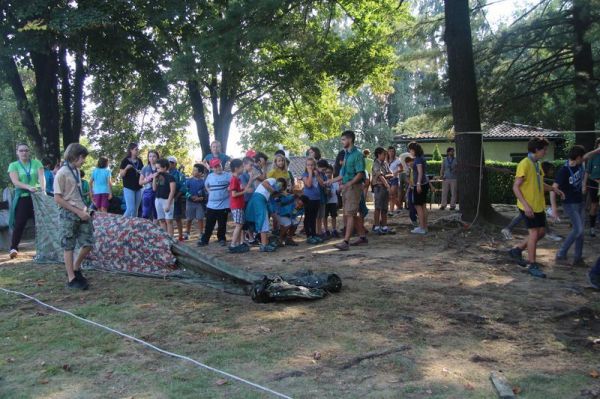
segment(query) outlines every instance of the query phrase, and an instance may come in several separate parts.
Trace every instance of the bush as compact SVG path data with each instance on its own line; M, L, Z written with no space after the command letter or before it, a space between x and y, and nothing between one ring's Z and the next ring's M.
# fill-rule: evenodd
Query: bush
M516 171L517 163L510 162L490 161L486 161L486 173L488 185L488 193L491 202L499 204L516 204L516 198L513 193L512 188ZM430 176L439 176L441 166L441 162L437 161L427 161L427 174ZM556 160L551 162L557 170L564 165L565 160ZM553 176L546 176L550 181L545 181L550 184ZM474 182L473 187L477 187L476 182Z

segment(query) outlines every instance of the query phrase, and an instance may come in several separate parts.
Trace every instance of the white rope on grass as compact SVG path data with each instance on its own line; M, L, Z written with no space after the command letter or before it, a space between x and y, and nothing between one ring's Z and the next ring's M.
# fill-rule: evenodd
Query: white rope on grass
M69 316L81 321L128 339L132 340L140 344L163 354L193 363L195 365L200 367L245 384L257 389L268 393L279 398L292 399L291 397L273 390L269 388L210 366L191 358L187 356L181 355L165 350L138 338L129 335L109 327L76 315L70 312L45 303L34 297L21 292L7 289L0 287L0 290L8 294L12 294L26 298L55 311Z

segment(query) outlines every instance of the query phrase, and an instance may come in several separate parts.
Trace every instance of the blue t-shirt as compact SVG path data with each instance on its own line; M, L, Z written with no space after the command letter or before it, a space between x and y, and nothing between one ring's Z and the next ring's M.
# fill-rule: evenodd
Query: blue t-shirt
M205 180L201 178L190 177L192 178L187 179L185 184L187 192L186 196L189 200L189 197L194 196L206 197L205 184Z
M111 177L111 171L107 168L95 168L92 172L91 178L93 181L93 194L110 194L109 182Z
M230 157L223 153L219 153L218 158L219 158L221 162L221 166L224 168L226 164L230 159ZM214 158L214 155L211 153L205 157L204 161L208 163L209 162Z
M245 189L248 184L250 180L250 176L248 172L243 172L239 177L241 184L242 188ZM244 195L244 199L246 204L249 202L252 195L252 193L245 193Z
M555 181L558 185L560 190L566 195L563 203L579 203L583 202L583 198L582 187L584 175L585 172L583 166L580 165L572 167L567 164L560 168L555 177Z
M418 182L418 170L417 165L422 165L423 171L423 176L421 181L421 185L427 185L429 181L427 175L427 164L425 158L421 156L418 156L414 159L413 170L414 187L416 187Z
M53 189L54 175L52 171L48 169L44 168L44 173L46 184L46 193L51 194L53 194Z
M179 193L185 194L186 190L185 189L185 181L186 181L185 177L179 170L175 168L171 168L170 170L169 168L169 174L174 178L176 185L176 196L178 192Z
M319 184L315 174L319 172L315 172L312 177L312 186L304 186L303 193L311 200L319 200L320 202L321 196L321 192L319 188ZM309 175L306 171L301 177L303 179Z
M207 208L218 210L227 209L230 207L230 203L229 199L230 197L228 189L231 177L231 174L227 172L219 173L212 173L208 175L205 181L205 186L208 192L208 199Z

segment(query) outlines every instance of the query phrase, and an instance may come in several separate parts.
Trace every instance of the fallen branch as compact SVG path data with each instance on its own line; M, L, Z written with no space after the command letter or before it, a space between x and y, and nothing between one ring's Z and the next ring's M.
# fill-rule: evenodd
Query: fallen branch
M365 354L354 357L332 365L328 367L321 365L313 368L309 368L293 370L278 373L272 376L271 381L278 381L293 377L300 377L305 375L310 372L321 371L326 368L334 368L340 370L345 370L359 364L363 361L385 356L395 353L401 352L410 349L410 346L406 345L401 346L384 350L369 352Z

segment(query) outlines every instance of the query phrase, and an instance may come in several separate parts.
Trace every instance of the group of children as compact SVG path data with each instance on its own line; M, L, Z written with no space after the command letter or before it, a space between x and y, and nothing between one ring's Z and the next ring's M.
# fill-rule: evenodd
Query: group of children
M196 219L201 236L198 245L207 245L216 225L219 245L226 246L226 226L230 211L235 226L228 249L232 253L248 252L256 238L261 252L274 252L278 246L297 245L293 238L303 216L307 244L320 244L329 237L338 237L337 222L340 194L350 202L349 187L357 187L361 204L365 202L363 190L365 175L364 158L355 156L352 147L346 150L341 170L337 171L327 161L308 156L301 179L303 188L301 192L288 168L289 162L282 151L276 152L271 171L266 171L268 158L265 154L249 151L243 159L233 159L228 163L229 171L225 171L220 158L212 157L207 168L199 163L194 165L192 177L185 180L179 188L172 172L172 160L149 156L148 173L143 173L139 183L153 191L156 220L172 236L177 191L185 199L189 233L192 222ZM532 138L528 144L528 156L518 164L513 188L521 219L529 229L527 238L510 250L508 254L534 277L546 277L536 258L537 243L546 235L547 214L557 219L556 197L561 198L563 209L571 221L572 229L556 254L556 263L566 264L569 250L574 246L573 265L584 266L583 253L586 194L590 187L590 169L585 170L583 163L600 157L600 139L596 144L596 149L587 153L582 146L571 147L566 163L556 172L554 182L548 182L539 161L545 157L549 143L544 138ZM81 262L93 245L93 227L90 221L90 208L79 171L87 155L87 150L79 144L71 144L65 152L65 162L53 177L52 194L60 208L61 238L70 286L87 289L87 283L80 270ZM411 233L427 234L427 217L425 203L429 184L422 149L416 142L408 145L410 154L404 158L407 186L407 199L418 224ZM375 148L369 182L374 195L374 231L380 234L394 233L387 225L391 182L395 177L387 161L388 153L383 147ZM110 193L110 178L105 171L107 160L102 157L92 175L91 185L95 206L102 211ZM357 202L344 208L345 225L350 226L351 219L365 216ZM600 288L600 266L598 262L588 275L593 287ZM357 226L360 243L367 243L363 227ZM75 260L73 250L77 241L83 249ZM545 192L551 192L551 209L546 209ZM336 246L348 248L347 230L344 242ZM270 233L275 231L278 239L272 241ZM356 209L347 214L347 207ZM527 251L527 259L523 258L523 251Z

